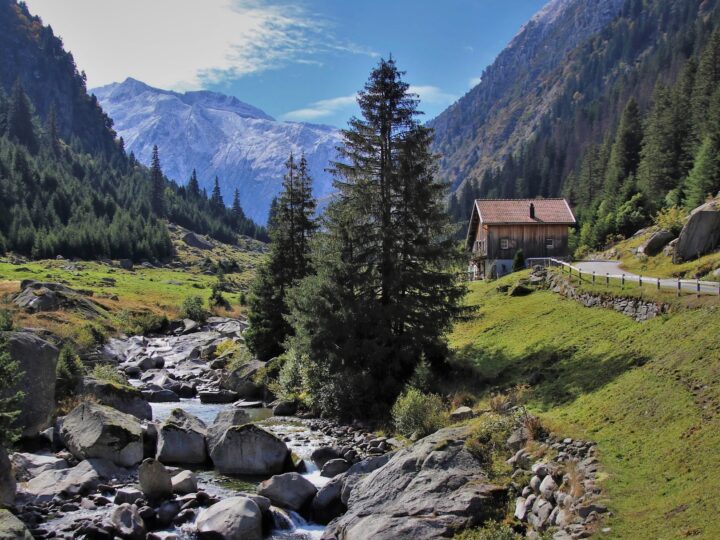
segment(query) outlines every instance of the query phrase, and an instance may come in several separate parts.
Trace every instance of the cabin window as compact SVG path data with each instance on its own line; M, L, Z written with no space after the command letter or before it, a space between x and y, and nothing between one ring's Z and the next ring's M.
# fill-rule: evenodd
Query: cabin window
M500 249L505 250L510 248L510 242L508 238L502 238L500 241Z
M548 249L553 249L554 247L554 238L545 238L545 247Z

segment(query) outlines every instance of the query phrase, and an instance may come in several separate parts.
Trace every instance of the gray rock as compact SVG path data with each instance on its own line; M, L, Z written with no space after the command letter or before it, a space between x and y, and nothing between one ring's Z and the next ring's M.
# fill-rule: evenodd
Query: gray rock
M539 490L542 497L551 502L554 498L554 494L558 487L556 483L551 475L546 475L543 479L539 487Z
M253 379L259 370L264 368L267 363L257 360L252 360L239 368L222 376L219 382L220 388L236 393L238 398L247 399L258 399L262 398L264 389L262 385L256 384Z
M297 411L297 403L294 401L283 400L285 401L279 401L273 408L273 416L290 416L294 415Z
M241 425L248 423L250 418L247 412L238 408L228 408L219 412L211 425L207 430L206 443L209 454L228 428Z
M716 198L694 209L691 213L678 238L673 257L673 262L678 263L695 258L711 251L717 247L720 242L720 198Z
M258 494L266 497L272 501L275 505L295 511L299 511L318 491L311 482L298 473L291 472L286 474L276 475L261 483L258 490Z
M522 521L526 521L528 510L526 504L526 497L520 497L516 499L514 515L518 520Z
M450 419L453 421L461 421L473 418L474 414L473 410L469 407L465 406L460 406L450 413Z
M13 453L10 457L10 459L17 481L26 481L47 470L65 469L69 467L67 461L52 454ZM2 459L0 457L0 464Z
M105 458L121 466L131 466L140 462L143 457L142 428L134 416L122 413L107 406L86 402L77 407L63 419L60 431L60 437L70 452L78 459L97 458Z
M174 409L166 420L159 426L158 435L157 459L164 463L187 464L203 464L207 459L205 438L207 433L206 425L196 417L180 409Z
M132 487L127 486L127 487L118 488L116 491L114 500L115 504L122 504L124 503L133 504L139 499L143 499L143 493L139 489Z
M600 504L593 503L577 507L577 511L578 515L582 518L587 518L591 512L595 512L599 514L606 513L607 511L607 507Z
M0 447L0 506L11 506L14 502L16 491L16 481L11 462L4 449Z
M344 459L333 459L326 462L324 466L322 467L321 476L331 478L336 476L345 472L350 468L350 464Z
M342 503L341 496L343 485L345 478L342 476L337 476L320 489L312 501L312 517L314 521L323 524L327 524L344 513L346 509L345 505Z
M197 491L197 479L194 473L188 470L184 470L177 474L171 478L172 488L173 492L180 495L198 492Z
M532 526L538 530L543 530L548 523L549 517L552 511L553 507L551 503L539 497L533 504L532 511L528 516L528 521Z
M83 379L83 393L94 396L99 403L116 409L123 413L130 414L142 420L148 420L152 419L152 410L150 405L143 397L140 391L133 387L104 381L99 381L90 377Z
M0 398L6 398L20 391L24 393L19 409L20 413L13 425L21 429L23 436L32 437L51 426L55 405L56 366L59 352L55 346L35 334L28 332L0 332L0 340L6 341L8 351L12 359L17 362L22 375L16 384L0 393Z
M89 318L99 317L105 315L105 310L90 300L82 293L59 283L41 282L30 280L23 280L21 284L21 292L15 296L14 303L19 307L33 313L66 309L76 311Z
M470 432L467 426L443 429L394 454L387 463L359 480L350 492L347 513L328 524L324 538L342 538L346 540L373 538L379 539L406 538L421 540L452 535L455 531L478 525L489 519L497 519L504 515L506 488L488 483L488 478L464 443Z
M162 463L156 460L150 458L143 460L138 470L140 489L147 498L153 500L159 500L168 498L172 496L172 486L171 477L169 473Z
M638 253L644 254L648 256L654 256L660 253L667 244L674 239L674 235L668 231L664 230L660 230L655 232L642 244L638 248Z
M536 475L531 478L531 479L529 483L529 487L536 493L539 493L540 487L542 480Z
M209 250L213 249L213 245L210 241L206 240L193 232L187 232L182 238L183 242L189 246L197 249L204 250Z
M262 513L256 502L247 497L231 497L221 501L200 512L196 521L196 528L199 539L221 540L262 540Z
M348 471L344 475L341 497L341 502L347 506L353 487L361 480L363 476L372 472L387 464L391 456L390 452L379 456L372 456L352 465Z
M340 458L341 456L338 448L327 446L322 446L314 450L311 455L311 459L316 466L320 469L325 465L328 461Z
M180 397L176 393L171 390L167 389L158 389L156 390L144 390L141 392L143 398L152 403L153 402L159 403L166 402L180 402Z
M277 474L282 472L289 453L288 446L274 435L253 424L246 424L241 426L233 426L228 428L215 440L209 448L210 456L217 471L227 474L268 475Z
M239 399L239 395L235 392L228 390L214 390L210 391L204 391L198 392L198 396L201 402L205 404L220 404L233 403Z
M118 467L108 460L91 458L83 461L73 468L45 471L29 481L20 485L18 495L23 499L37 503L48 502L60 494L71 495L86 492L96 487L102 481L125 478L129 475L129 471Z
M124 503L112 509L110 516L110 522L118 533L120 537L130 540L145 540L146 530L144 521L138 512L138 508L134 505Z
M4 509L0 509L0 539L7 540L33 540L33 537L28 530L22 521L16 517L8 510Z

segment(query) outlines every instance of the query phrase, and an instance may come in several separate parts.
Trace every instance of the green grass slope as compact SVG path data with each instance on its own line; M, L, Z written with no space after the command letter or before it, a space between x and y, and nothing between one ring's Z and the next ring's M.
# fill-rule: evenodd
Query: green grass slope
M601 485L612 513L605 524L612 529L607 538L647 539L692 537L701 538L720 538L719 502L715 492L720 478L718 466L720 447L720 303L695 309L678 308L676 312L641 324L608 309L589 308L545 290L522 297L511 297L495 290L498 283L516 281L512 275L496 283L471 283L468 302L479 307L474 319L458 324L450 338L456 352L455 367L466 388L480 397L494 389L530 382L533 387L529 404L555 432L596 440L599 445L605 477Z

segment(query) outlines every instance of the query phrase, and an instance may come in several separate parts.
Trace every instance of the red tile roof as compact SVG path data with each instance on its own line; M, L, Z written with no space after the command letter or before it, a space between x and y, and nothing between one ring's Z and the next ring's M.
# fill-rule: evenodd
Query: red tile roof
M485 224L529 224L536 223L559 224L575 224L576 220L566 200L562 199L479 199L474 202L480 217L480 221ZM530 218L530 207L533 203L535 218Z

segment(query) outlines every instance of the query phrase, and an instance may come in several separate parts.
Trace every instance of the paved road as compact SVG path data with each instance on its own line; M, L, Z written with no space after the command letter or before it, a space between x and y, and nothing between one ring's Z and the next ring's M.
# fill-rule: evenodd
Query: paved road
M608 274L617 276L625 274L627 281L638 281L639 277L637 275L622 269L619 262L615 261L581 261L573 263L573 266L579 268L584 272L590 273L594 271L599 278ZM701 292L713 294L718 294L719 285L705 282L700 282L700 288ZM681 287L683 291L688 291L697 292L697 283L692 280L681 280ZM663 288L677 289L677 279L660 279L660 286ZM649 276L643 276L643 283L646 279L654 284L656 282L656 278Z

